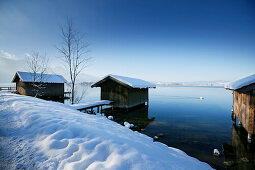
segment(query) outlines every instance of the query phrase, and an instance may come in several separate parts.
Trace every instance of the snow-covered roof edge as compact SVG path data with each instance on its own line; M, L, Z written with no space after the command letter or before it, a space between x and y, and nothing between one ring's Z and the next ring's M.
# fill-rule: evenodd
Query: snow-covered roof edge
M101 81L102 83L105 79L110 78L115 79L115 80L120 82L133 88L155 88L157 87L153 84L144 80L135 78L121 76L110 74L106 76L100 80L92 84L91 87L96 87L97 84L100 84Z
M244 87L255 83L255 73L251 73L253 74L249 74L248 76L245 76L230 82L225 84L225 86L224 86L226 89L235 90L239 89Z
M41 82L46 83L66 83L67 81L62 75L54 74L43 74L44 77L43 78L41 81ZM17 71L14 76L11 82L15 82L14 81L17 75L20 79L24 82L33 82L33 77L31 77L35 74L34 73L28 72ZM39 73L35 73L37 77L39 75L40 75ZM35 82L37 82L36 80Z

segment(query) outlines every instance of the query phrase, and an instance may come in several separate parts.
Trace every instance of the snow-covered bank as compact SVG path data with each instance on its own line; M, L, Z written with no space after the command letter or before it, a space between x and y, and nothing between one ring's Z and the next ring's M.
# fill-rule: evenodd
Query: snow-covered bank
M160 142L153 142L153 139L145 135L133 131L106 118L101 116L82 113L62 104L38 99L26 96L22 96L9 93L0 93L0 136L2 141L0 145L4 143L9 145L4 149L9 149L10 154L5 159L9 160L13 167L23 167L27 169L33 169L37 168L44 169L135 169L212 169L209 165L187 155L180 150L168 147Z

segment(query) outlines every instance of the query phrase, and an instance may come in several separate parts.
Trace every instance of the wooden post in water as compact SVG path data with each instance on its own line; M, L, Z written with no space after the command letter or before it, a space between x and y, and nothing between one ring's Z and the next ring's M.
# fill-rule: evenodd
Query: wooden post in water
M147 97L147 109L149 106L149 94Z
M252 134L248 133L248 142L251 143L252 139Z
M232 117L231 115L233 123L236 124L236 116L234 112L232 110Z
M238 126L241 127L242 127L242 124L240 120L239 121Z

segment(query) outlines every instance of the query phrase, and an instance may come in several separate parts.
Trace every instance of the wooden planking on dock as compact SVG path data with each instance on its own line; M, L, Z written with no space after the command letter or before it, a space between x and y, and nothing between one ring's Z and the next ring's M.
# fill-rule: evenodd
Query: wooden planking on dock
M76 104L70 105L71 108L82 111L82 110L86 110L90 109L93 110L93 108L97 108L97 112L99 112L99 108L100 106L102 111L102 106L107 106L108 104L108 106L113 104L113 101L105 100L101 100L99 101L89 102L80 104Z
M0 91L16 91L16 87L0 87Z

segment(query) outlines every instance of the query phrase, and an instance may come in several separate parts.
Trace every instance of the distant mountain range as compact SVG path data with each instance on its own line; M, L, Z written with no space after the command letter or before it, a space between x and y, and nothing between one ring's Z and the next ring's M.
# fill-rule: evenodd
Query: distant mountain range
M229 82L227 81L197 81L193 82L150 82L156 85L157 86L211 86L220 87L224 87L225 83Z
M224 87L224 84L228 82L229 81L219 80L217 81L203 81L185 82L175 82L177 81L170 82L152 81L150 81L151 83L156 85L157 86L209 86L220 87ZM95 82L98 81L104 77L99 77L86 74L82 74L80 75L80 79L77 83L87 84L90 85Z

